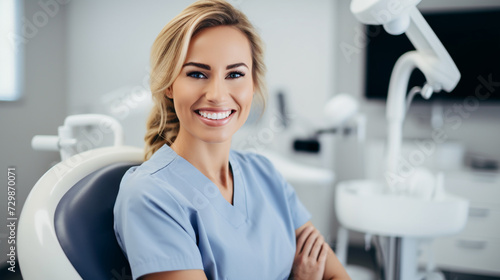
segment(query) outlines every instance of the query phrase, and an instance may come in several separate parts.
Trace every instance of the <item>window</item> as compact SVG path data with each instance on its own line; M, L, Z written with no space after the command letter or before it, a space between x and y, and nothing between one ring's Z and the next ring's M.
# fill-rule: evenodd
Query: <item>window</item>
M22 79L21 81L22 71L23 45L21 39L20 28L22 12L21 11L21 5L22 1L10 0L0 0L0 101L13 101L19 99L21 92Z

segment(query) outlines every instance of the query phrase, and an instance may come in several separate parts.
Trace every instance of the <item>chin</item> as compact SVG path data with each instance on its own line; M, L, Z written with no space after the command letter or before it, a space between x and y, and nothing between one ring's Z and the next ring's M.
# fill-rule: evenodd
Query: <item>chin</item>
M208 137L205 134L205 137L201 137L201 140L207 143L214 144L220 144L230 142L232 138L232 135L212 135Z

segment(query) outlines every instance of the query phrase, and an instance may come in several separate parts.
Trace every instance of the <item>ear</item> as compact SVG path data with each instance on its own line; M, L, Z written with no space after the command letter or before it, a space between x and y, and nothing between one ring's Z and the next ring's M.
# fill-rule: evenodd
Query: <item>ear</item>
M173 99L173 96L171 87L170 87L165 90L165 94L169 99Z

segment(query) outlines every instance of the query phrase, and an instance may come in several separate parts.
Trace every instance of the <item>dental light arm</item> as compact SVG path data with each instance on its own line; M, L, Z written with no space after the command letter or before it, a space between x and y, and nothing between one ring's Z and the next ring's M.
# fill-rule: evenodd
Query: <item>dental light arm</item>
M94 126L102 132L112 132L114 135L114 146L119 146L123 145L123 138L124 140L123 130L121 124L115 119L106 115L94 114L82 114L80 115L72 115L67 117L64 122L64 125L58 128L58 135L37 135L32 138L31 144L33 149L37 150L60 151L61 156L61 160L65 160L78 152L76 148L78 140L74 134L73 129L77 127Z
M417 67L423 72L429 85L433 87L434 91L437 92L442 89L450 93L456 86L460 78L460 72L447 51L417 8L414 7L410 9L410 24L406 33L407 36L417 50L417 53L421 54L420 59L416 60ZM426 99L430 97L430 96L424 96Z
M425 99L429 99L433 92L438 92L442 89L449 92L455 88L460 78L460 73L449 54L416 7L420 0L352 0L351 5L351 10L358 20L365 24L382 25L388 33L395 35L405 33L417 50L408 52L399 58L392 72L389 87L386 116L388 121L388 139L387 172L393 175L397 175L398 167L397 163L400 153L402 138L402 127L406 111L406 91L411 73L416 68L421 70L427 81L421 93ZM389 186L393 191L395 186Z

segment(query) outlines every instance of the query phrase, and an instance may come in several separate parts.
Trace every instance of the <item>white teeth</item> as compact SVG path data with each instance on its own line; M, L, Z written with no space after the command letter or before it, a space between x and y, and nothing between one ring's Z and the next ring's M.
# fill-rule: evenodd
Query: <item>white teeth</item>
M200 111L198 111L198 115L199 114L204 117L209 119L218 120L227 118L231 113L231 111L224 112L220 113L208 113Z

